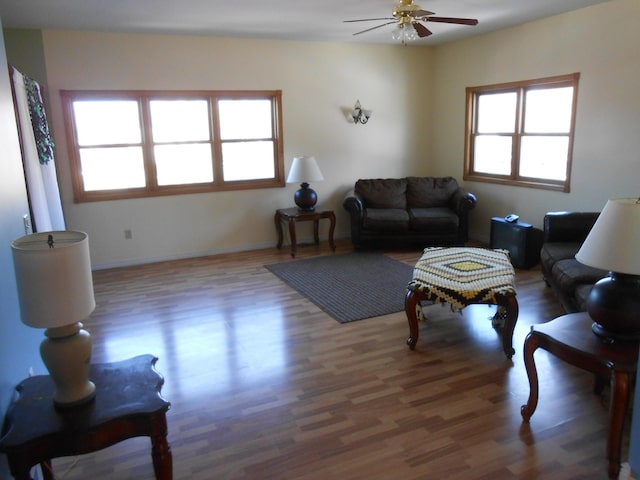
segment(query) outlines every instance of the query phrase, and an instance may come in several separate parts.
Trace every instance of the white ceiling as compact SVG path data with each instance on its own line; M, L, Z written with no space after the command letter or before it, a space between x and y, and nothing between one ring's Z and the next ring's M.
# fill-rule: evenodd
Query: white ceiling
M353 36L355 32L384 23L383 21L344 23L344 20L390 17L396 0L0 0L0 17L5 28L69 29L95 31L158 33L248 37L293 40L383 44L395 44L391 38L392 24L364 34ZM423 9L435 12L436 16L474 18L480 20L477 26L453 25L429 22L428 27L434 35L415 41L416 45L435 45L461 38L491 31L603 2L608 0L415 0Z

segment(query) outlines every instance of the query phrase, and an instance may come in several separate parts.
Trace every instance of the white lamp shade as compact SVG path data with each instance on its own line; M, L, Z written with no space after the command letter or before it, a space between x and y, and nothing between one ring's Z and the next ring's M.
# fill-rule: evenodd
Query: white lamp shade
M640 275L640 201L635 198L616 198L608 201L576 256L577 260L583 264L613 272L634 275Z
M311 156L296 156L293 160L287 179L287 183L291 183L320 181L324 179L322 174L317 164L315 157Z
M37 233L21 237L12 242L13 257L19 296L22 322L29 326L37 328L51 328L64 326L75 323L87 318L95 308L95 303L92 279L88 237L86 233L73 231L54 231ZM51 235L53 242L53 248L49 247L48 240Z

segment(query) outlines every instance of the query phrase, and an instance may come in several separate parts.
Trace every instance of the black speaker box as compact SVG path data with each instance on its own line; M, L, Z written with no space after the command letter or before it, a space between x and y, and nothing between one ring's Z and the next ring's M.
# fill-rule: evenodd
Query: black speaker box
M508 250L510 253L512 265L517 268L524 269L530 268L538 264L540 259L540 251L542 244L542 231L534 227L530 224L518 221L514 222L507 222L503 217L494 217L491 221L490 244L491 248L499 248Z

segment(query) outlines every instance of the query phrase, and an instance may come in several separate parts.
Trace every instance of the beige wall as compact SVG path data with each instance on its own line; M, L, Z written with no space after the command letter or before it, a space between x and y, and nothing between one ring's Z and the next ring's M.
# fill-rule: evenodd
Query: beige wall
M4 29L4 37L8 63L16 68L22 73L37 80L41 85L47 85L47 75L45 65L42 37L42 31L34 29Z
M285 160L287 172L293 155L312 154L317 157L326 179L313 185L325 206L335 209L338 218L337 237L348 237L347 217L341 205L344 193L357 178L413 175L452 175L462 180L465 87L576 72L581 72L571 192L564 193L470 182L464 186L478 195L479 203L471 218L471 237L488 241L490 217L517 211L523 220L540 227L546 210L599 210L610 196L637 196L640 179L640 63L640 31L634 21L640 13L638 0L611 0L605 3L436 48L349 45L219 38L43 31L52 127L58 143L57 151L64 206L69 226L89 232L94 266L99 267L274 246L276 236L272 221L274 209L291 205L296 184L277 189L205 194L83 204L73 204L58 91L62 89L283 89ZM346 121L345 113L357 99L375 112L368 126L354 126ZM299 235L310 237L310 225L301 224ZM125 241L124 229L132 229L134 238Z
M569 193L469 182L465 186L479 196L478 208L472 213L471 232L476 239L488 240L491 217L517 212L524 221L540 226L545 212L556 210L601 210L608 198L616 196L638 196L640 181L640 29L636 23L640 13L640 2L636 0L612 0L605 3L437 48L434 57L433 79L434 97L431 124L434 147L431 152L432 170L438 174L449 173L453 164L460 178L463 170L464 95L466 87L580 72L580 80L571 188Z
M196 37L86 33L66 31L44 31L43 37L51 103L49 115L57 142L58 166L68 227L87 231L90 236L94 266L101 267L161 259L275 246L276 238L273 217L275 209L293 205L293 194L298 185L288 185L284 188L164 197L140 200L73 204L59 94L59 89L281 89L283 93L284 145L286 172L294 155L314 154L326 179L312 185L324 205L335 210L338 220L336 236L348 236L347 217L341 203L346 190L360 177L391 177L429 173L426 152L430 143L427 114L432 96L428 80L431 50L423 47L370 46ZM357 99L374 114L368 124L355 126L347 121L345 112L351 109ZM302 238L311 234L310 223L299 225ZM133 239L125 240L124 229L132 229Z
M10 79L7 66L4 39L0 35L0 125L0 310L0 412L3 417L7 407L14 398L16 384L27 375L31 366L38 373L42 373L44 369L39 353L39 344L43 338L41 330L28 327L20 321L20 308L12 255L10 245L12 241L24 235L23 215L28 214L28 204L14 109ZM0 455L0 479L10 478L6 455Z

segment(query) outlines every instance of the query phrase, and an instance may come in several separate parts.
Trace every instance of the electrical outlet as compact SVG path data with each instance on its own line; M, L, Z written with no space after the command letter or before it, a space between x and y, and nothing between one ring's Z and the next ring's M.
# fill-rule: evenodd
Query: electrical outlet
M132 239L132 230L130 229L125 229L124 231L124 235L125 239Z

